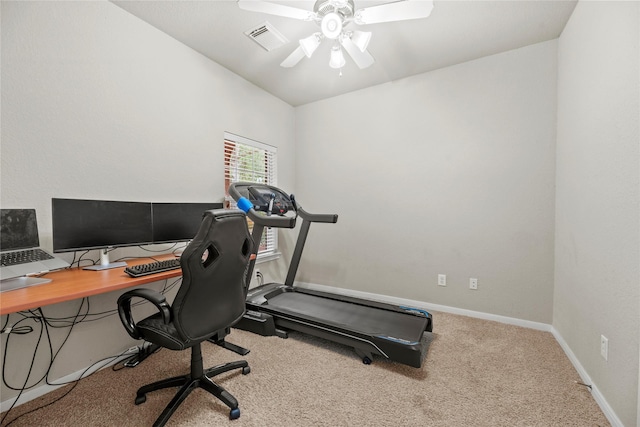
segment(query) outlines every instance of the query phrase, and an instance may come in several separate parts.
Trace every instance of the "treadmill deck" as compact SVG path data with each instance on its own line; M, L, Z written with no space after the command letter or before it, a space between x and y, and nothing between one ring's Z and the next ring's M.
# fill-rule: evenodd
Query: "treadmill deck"
M283 293L270 297L266 306L274 308L283 313L316 319L325 324L329 324L371 336L386 336L412 342L420 342L428 320L424 317L368 306L296 292L283 292Z

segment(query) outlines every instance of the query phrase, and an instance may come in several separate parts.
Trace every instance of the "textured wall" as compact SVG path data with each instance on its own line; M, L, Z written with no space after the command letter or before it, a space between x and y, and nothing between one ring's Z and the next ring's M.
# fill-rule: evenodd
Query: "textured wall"
M556 103L556 41L550 41L386 84L300 107L296 109L297 171L297 196L305 208L339 213L336 226L320 225L312 229L298 279L302 281L410 299L546 323L551 323L553 283L553 240ZM447 274L447 287L437 287L437 274ZM469 290L469 277L479 278L479 290Z
M554 326L560 333L625 426L636 425L637 417L639 328L640 322L640 234L639 101L640 97L639 68L639 2L579 2L559 41L556 248L554 307ZM600 355L600 334L609 338L609 358L606 362Z

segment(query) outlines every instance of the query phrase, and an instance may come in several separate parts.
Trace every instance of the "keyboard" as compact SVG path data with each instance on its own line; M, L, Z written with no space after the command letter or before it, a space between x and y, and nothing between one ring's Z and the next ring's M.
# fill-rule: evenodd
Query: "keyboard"
M171 259L169 260L159 261L150 263L131 266L126 267L124 271L131 277L137 277L144 276L157 273L181 268L180 261L179 259Z
M0 262L3 267L46 260L55 258L41 249L35 249L28 249L24 250L5 253L1 254L0 258Z

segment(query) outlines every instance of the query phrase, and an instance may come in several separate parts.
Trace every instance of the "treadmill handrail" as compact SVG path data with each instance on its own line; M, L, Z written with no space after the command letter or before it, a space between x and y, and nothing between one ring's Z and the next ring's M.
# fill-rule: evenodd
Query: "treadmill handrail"
M310 222L327 223L336 223L338 219L338 214L314 214L310 213L305 210L300 206L297 207L297 212L302 219Z
M258 212L252 208L247 212L247 216L254 222L266 227L283 228L294 228L296 224L296 217L280 216L276 215L268 216L264 214Z

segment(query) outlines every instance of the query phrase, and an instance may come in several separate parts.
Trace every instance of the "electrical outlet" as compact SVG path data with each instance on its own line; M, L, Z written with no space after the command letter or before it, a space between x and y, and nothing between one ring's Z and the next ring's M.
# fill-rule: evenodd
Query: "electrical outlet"
M469 281L469 288L473 290L477 290L478 288L478 279L476 278L470 278Z
M255 269L254 272L254 277L258 286L262 286L264 283L264 277L260 270L259 269Z
M601 346L600 350L601 354L605 361L608 361L608 339L603 335L601 335Z
M441 286L446 286L446 275L444 274L438 274L438 285Z

